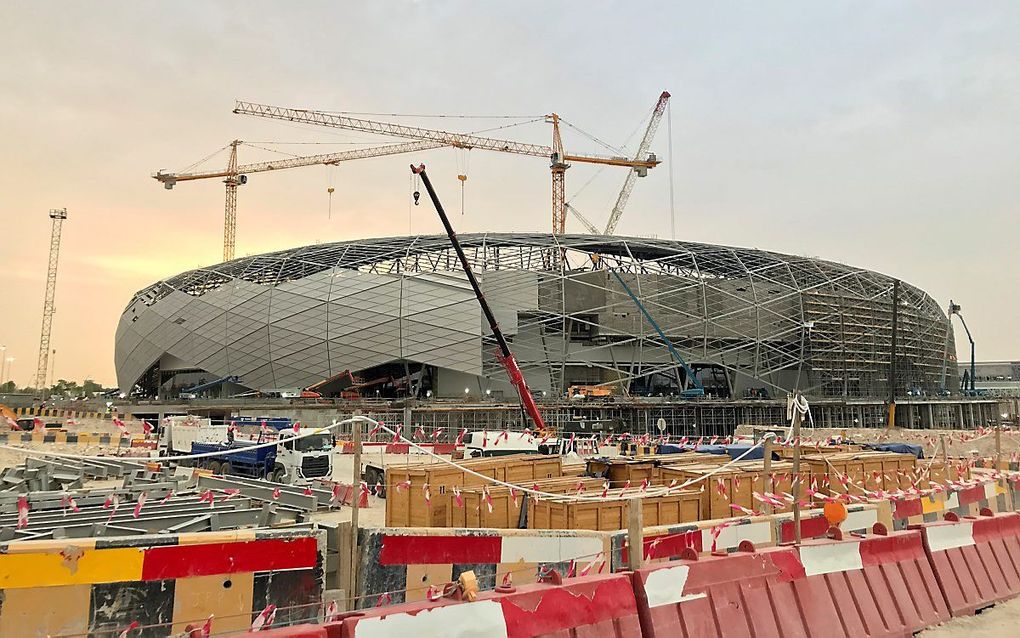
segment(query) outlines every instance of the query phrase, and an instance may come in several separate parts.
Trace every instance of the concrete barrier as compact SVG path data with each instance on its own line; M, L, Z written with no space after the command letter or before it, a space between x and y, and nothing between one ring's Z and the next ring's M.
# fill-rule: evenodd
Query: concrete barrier
M484 592L475 602L457 602L446 600L410 603L366 611L343 619L339 635L327 624L327 636L346 638L380 638L386 636L402 636L418 638L472 638L479 637L531 638L542 636L589 636L629 638L640 638L641 634L636 601L629 574L592 576L565 580L562 585L532 584L519 587L511 593Z
M954 616L973 614L983 608L1020 594L1020 513L1008 513L922 525L925 547L940 588Z
M482 589L490 589L496 586L507 572L513 572L514 583L530 583L536 580L539 567L544 565L566 576L573 561L578 571L599 556L608 557L610 533L585 531L425 528L377 528L360 530L361 557L357 595L361 597L358 607L373 607L377 602L378 592L395 592L389 602L396 603L423 600L430 585L437 585L456 580L463 571L474 571Z
M988 509L994 512L1003 512L1012 510L1014 500L1011 496L1004 481L997 481L989 478L976 485L959 490L948 491L930 495L896 500L892 506L893 529L898 530L906 529L910 526L942 520L945 514L950 512L960 517L978 515L982 509Z
M918 533L910 531L866 539L810 541L798 548L782 547L681 561L638 570L633 576L644 638L664 638L671 636L782 638L786 637L824 635L853 637L908 636L924 627L949 620L949 611L937 588Z
M646 562L658 562L678 559L684 551L690 549L698 553L736 551L742 542L747 541L757 548L768 547L793 540L792 512L773 515L697 522L684 525L654 527L645 529L643 556ZM845 533L868 531L879 521L889 527L888 507L876 504L848 505L848 517L842 527ZM825 536L829 525L818 508L803 511L801 523L802 538L807 539ZM614 571L625 569L628 563L627 532L612 532L612 567Z
M0 636L91 635L115 635L135 622L152 628L145 635L167 635L182 631L189 622L201 625L210 614L215 614L217 631L246 630L255 616L270 603L278 606L277 622L284 623L307 619L309 605L317 616L324 590L325 532L318 530L241 530L228 532L36 541L13 541L0 545Z

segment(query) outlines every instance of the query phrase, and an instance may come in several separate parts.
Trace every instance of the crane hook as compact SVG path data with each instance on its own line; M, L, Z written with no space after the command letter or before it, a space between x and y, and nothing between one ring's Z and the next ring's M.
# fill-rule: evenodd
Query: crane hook
M419 205L419 201L421 193L417 190L416 189L413 193L414 206L418 206Z

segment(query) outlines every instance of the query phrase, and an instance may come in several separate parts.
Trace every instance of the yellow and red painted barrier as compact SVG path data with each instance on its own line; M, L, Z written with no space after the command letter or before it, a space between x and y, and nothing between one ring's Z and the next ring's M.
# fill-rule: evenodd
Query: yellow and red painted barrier
M62 430L38 430L30 432L10 431L0 432L0 444L35 443L50 443L92 445L96 444L107 445L119 445L123 447L144 447L149 445L142 435L128 437L115 433L77 432ZM153 448L156 441L152 441Z
M120 632L135 622L147 630L139 635L168 635L182 631L188 623L203 622L213 613L217 630L240 630L250 628L253 617L271 603L280 609L277 617L282 624L318 616L324 589L325 532L317 530L241 530L190 534L41 541L13 541L0 546L0 591L4 601L0 611L0 636L88 635Z

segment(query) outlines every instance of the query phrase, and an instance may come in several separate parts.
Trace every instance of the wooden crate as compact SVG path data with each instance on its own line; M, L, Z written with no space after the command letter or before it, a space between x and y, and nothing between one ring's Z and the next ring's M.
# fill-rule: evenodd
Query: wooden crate
M917 459L913 455L888 452L862 451L820 455L806 454L801 461L806 462L818 484L818 489L834 493L846 493L861 494L859 487L874 491L880 490L891 491L910 488L913 480L907 474L914 472ZM848 476L853 485L845 487L839 479L840 474Z
M463 507L457 507L455 499L451 496L451 502L447 509L449 513L447 527L513 529L518 529L522 505L526 502L524 494L518 491L515 500L508 488L494 485L487 488L493 505L491 514L485 502L483 490L478 486L466 488L462 491ZM522 485L529 488L537 486L540 491L556 494L575 494L579 484L584 486L585 494L600 494L605 479L570 477L537 480Z
M386 526L428 527L444 527L448 525L450 507L453 487L479 486L487 482L484 478L465 472L462 468L505 482L526 485L536 480L560 477L560 457L539 455L512 455L459 461L459 467L441 463L403 467L389 467L386 471ZM427 505L423 488L425 484L429 484L431 505ZM406 481L410 481L410 488L397 490L395 486Z
M770 476L765 475L763 462L759 460L737 463L722 470L716 465L692 465L660 468L661 480L667 484L674 480L680 483L695 479L703 480L685 489L699 490L700 520L726 518L741 515L730 506L735 505L754 511L762 511L764 505L753 497L754 492L762 493L767 492L775 494L792 493L793 477L793 464L782 461L772 461ZM804 466L801 472L802 488L807 488L811 472ZM773 508L774 512L791 511L792 505L781 508ZM721 482L725 494L718 489Z
M630 504L638 501L626 500L588 501L557 501L547 500L529 501L529 516L528 523L530 529L584 529L600 531L613 531L627 528ZM641 499L643 526L673 525L698 520L700 501L698 492L684 490L665 496L649 496Z
M850 452L858 452L862 450L861 446L856 444L824 445L817 448L809 444L804 444L802 447L802 457L810 454L815 456L824 454L828 455L835 454L840 454ZM792 460L794 450L794 446L773 446L772 449L779 457L785 460Z

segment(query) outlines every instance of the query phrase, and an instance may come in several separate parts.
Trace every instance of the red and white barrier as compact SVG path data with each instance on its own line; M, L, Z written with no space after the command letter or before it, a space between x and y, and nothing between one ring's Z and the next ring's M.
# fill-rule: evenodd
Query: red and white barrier
M918 532L910 531L863 539L810 541L798 548L781 547L752 552L709 557L639 570L633 577L645 638L664 638L672 636L777 638L816 635L822 627L827 635L855 637L906 637L923 628L950 619L949 611L937 587Z
M488 592L481 594L474 603L446 601L410 603L370 610L341 620L343 638L380 638L396 636L410 638L471 638L478 637L523 638L582 635L628 638L641 638L636 603L628 574L592 576L566 580L561 586L542 584L524 586L511 593Z
M1020 513L1008 513L922 525L924 543L940 589L954 616L973 614L983 608L1020 594Z

